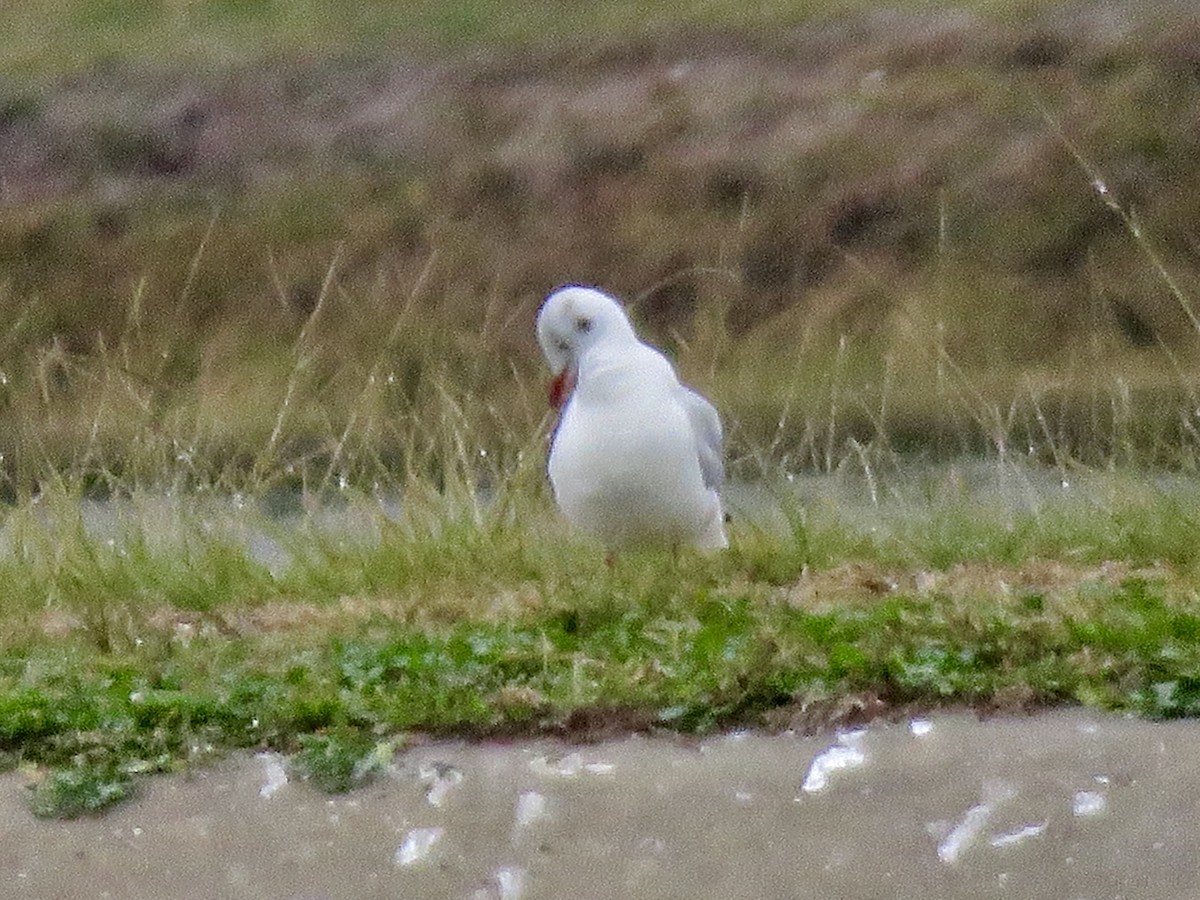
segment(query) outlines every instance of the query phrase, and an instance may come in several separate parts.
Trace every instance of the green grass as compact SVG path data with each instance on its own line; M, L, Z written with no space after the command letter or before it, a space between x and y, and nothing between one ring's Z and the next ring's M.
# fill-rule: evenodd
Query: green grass
M60 74L127 57L150 63L185 60L196 66L220 66L273 56L339 51L361 53L396 47L428 51L554 43L587 46L597 38L640 37L663 30L691 26L776 27L865 8L861 0L796 0L784 3L746 5L725 0L692 0L662 8L627 0L585 4L563 4L546 0L519 3L512 0L421 0L400 4L385 0L365 0L350 7L327 0L265 0L199 0L195 2L81 0L59 3L38 0L0 10L0 74ZM1026 14L1033 6L1025 0L973 0L969 3L944 1L934 6L958 9L966 7L999 17ZM895 7L931 6L902 0Z
M98 812L111 805L127 798L130 794L130 780L128 775L107 767L80 765L53 771L34 787L31 804L33 812L40 817L71 818L86 814Z
M301 749L292 757L293 768L303 777L311 781L324 791L331 793L340 793L362 785L390 763L398 742L372 740L370 734L351 726L347 725L301 735L299 741Z
M366 780L408 731L458 735L527 734L576 728L579 721L694 731L733 725L785 723L790 715L869 695L896 711L953 705L1010 708L1074 702L1162 717L1197 713L1200 618L1193 609L1200 552L1197 489L1185 483L1156 488L1140 477L1093 475L1069 490L1047 484L1039 471L1000 464L972 490L954 470L888 477L878 506L850 496L865 489L861 475L780 489L775 507L752 499L734 522L732 550L712 557L650 552L623 556L607 567L598 548L568 538L537 493L501 498L455 520L414 491L397 519L366 498L349 497L353 529L317 510L308 524L285 528L250 506L195 510L191 500L134 495L110 521L83 521L79 496L50 496L7 515L0 588L0 751L13 762L47 768L33 797L38 814L76 815L125 797L132 775L180 768L233 747L270 747L295 754L294 768L328 790L342 790ZM255 559L250 532L273 533L291 565ZM992 488L1003 478L1019 490L997 495ZM832 486L842 492L822 499L810 491Z
M119 3L7 4L0 15L0 123L57 177L15 176L0 223L0 765L28 773L39 815L85 815L126 797L144 774L188 768L236 747L275 748L322 789L342 791L370 779L409 732L472 735L836 725L856 709L1019 708L1073 702L1158 717L1200 715L1200 515L1195 223L1194 72L1153 9L1116 51L1099 35L1062 29L1031 4L983 0L970 8L1033 25L949 34L931 59L925 18L908 30L869 18L793 35L777 28L865 7L838 0L767 5L603 3ZM566 533L552 508L543 473L548 418L531 321L546 289L564 279L596 280L625 294L643 328L722 409L728 432L732 548L714 556L644 552L605 563L602 550ZM388 75L405 72L414 46L443 81L411 118L437 122L423 152L325 112L351 96L390 102ZM734 45L752 75L719 91L661 74L689 53ZM572 111L568 100L625 71L637 102L618 128ZM840 37L837 64L804 54L805 100L758 84L771 59ZM244 123L227 165L190 155L188 140L221 134L225 115ZM735 158L680 152L760 130ZM792 151L776 130L802 112L813 141ZM532 84L554 116L508 112ZM498 152L531 140L547 155Z
M394 84L416 83L407 53L363 39L401 7L363 4L326 29L311 4L169 4L14 6L0 15L63 34L64 57L110 29L128 44L128 57L83 77L68 77L35 41L44 84L0 84L0 116L31 161L9 180L0 237L0 493L29 497L52 471L85 472L95 482L147 485L169 469L190 483L259 491L263 478L365 483L438 467L440 431L424 425L457 403L477 450L508 454L536 429L542 414L531 322L541 296L566 279L601 283L631 302L640 325L727 411L735 457L767 456L786 468L831 470L861 447L934 455L1031 452L1046 460L1195 469L1200 366L1195 337L1197 181L1191 111L1200 98L1178 30L1154 7L1140 10L1119 52L1089 23L1000 2L977 4L998 15L1035 16L1019 27L953 29L953 18L927 13L749 35L729 25L675 40L658 34L635 46L618 23L636 15L631 3L572 5L565 17L612 17L582 56L553 27L528 33L542 6L503 6L514 39L486 58L437 44L428 88L399 116ZM836 7L799 4L767 8L672 5L672 22L727 15L819 17ZM181 16L210 63L194 67L161 20ZM572 101L622 92L630 107L576 110ZM433 5L404 6L418 36ZM733 62L747 71L727 84L715 75ZM486 18L500 6L449 7ZM777 61L796 58L796 71L784 78ZM807 122L804 142L790 139L795 122ZM932 59L926 42L948 28Z

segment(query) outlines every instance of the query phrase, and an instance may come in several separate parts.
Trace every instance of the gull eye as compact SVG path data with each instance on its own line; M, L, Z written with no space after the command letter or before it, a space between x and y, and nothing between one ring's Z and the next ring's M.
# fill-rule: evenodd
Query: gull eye
M575 324L577 331L585 334L591 332L593 325L593 321L591 318L580 316L582 317L577 318Z
M568 353L571 348L570 342L564 339L560 339L555 342L555 345L558 350L564 353Z

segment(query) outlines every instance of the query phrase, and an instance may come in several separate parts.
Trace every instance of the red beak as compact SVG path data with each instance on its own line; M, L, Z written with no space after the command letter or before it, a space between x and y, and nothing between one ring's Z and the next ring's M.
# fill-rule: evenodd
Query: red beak
M549 386L548 396L551 407L560 411L566 404L575 387L577 374L573 367L567 366L552 379Z

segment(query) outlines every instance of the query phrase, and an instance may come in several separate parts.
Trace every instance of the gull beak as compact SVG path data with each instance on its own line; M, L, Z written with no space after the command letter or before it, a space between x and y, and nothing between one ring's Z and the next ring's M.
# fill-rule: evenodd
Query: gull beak
M548 396L551 407L557 410L563 409L575 387L577 378L577 370L571 366L567 366L550 381Z

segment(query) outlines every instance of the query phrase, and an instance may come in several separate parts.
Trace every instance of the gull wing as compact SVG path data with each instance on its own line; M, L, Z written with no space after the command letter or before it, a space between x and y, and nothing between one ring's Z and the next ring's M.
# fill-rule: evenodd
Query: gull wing
M723 431L718 412L708 400L697 392L681 384L683 406L686 411L694 435L700 466L706 487L719 490L724 480L723 447Z

